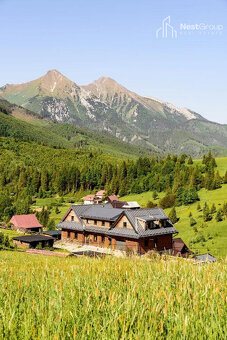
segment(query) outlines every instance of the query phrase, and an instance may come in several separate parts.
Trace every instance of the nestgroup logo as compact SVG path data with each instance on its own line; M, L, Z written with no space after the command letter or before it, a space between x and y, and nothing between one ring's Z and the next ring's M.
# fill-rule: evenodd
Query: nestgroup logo
M170 16L169 16L162 20L162 26L156 30L156 38L166 38L171 37L172 39L176 39L177 37L177 32L171 24L170 26Z

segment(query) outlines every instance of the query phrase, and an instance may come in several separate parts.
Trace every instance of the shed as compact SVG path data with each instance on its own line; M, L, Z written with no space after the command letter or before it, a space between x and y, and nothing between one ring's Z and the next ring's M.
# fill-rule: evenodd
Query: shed
M189 249L181 238L176 238L174 239L173 240L173 255L179 255L184 257L188 257L186 256L190 255L194 253Z
M198 255L197 254L194 258L199 261L204 263L207 262L216 262L216 258L211 255L212 254L206 253L204 254Z
M28 232L41 232L43 227L39 222L35 214L25 214L23 215L15 215L11 218L10 222L12 225L12 229L20 231L25 233Z
M41 245L42 248L47 247L52 247L54 243L54 238L50 236L38 235L30 235L26 236L21 236L12 238L14 246L16 246L19 248L27 249L30 248L35 248L39 245Z

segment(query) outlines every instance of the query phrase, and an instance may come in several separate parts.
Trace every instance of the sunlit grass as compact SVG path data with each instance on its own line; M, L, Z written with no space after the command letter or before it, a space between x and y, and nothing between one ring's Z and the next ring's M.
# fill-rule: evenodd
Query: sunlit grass
M225 305L225 298L226 268L224 262L207 265L195 265L188 261L182 259L164 260L120 259L110 257L102 259L76 258L53 258L20 253L0 252L0 339L105 339L224 339L226 334Z

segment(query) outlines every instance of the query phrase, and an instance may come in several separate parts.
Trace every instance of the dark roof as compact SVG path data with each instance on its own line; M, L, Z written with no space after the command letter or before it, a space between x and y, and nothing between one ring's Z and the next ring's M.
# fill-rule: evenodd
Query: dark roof
M52 231L47 231L43 232L43 234L52 236L56 236L61 235L61 230L50 230Z
M85 230L84 229L82 224L78 222L73 222L63 221L65 222L61 222L58 224L58 228L67 229L81 231Z
M120 209L114 208L109 205L103 205L74 205L71 207L79 218L81 222L71 222L63 221L57 226L60 228L78 231L83 231L99 233L111 236L116 236L129 237L137 239L141 237L149 237L161 235L172 234L178 233L174 227L169 220L167 220L167 224L166 227L160 227L152 229L144 230L140 224L138 218L141 218L149 220L152 219L169 219L161 208L149 209L135 209L137 210ZM109 229L96 226L97 225L91 226L93 225L88 226L84 224L81 218L96 219L111 221L116 222L123 212L125 214L134 229L124 228L113 228Z
M208 253L205 254L198 255L197 254L194 258L203 262L215 262L216 260L217 259Z
M144 230L139 230L139 235L142 237L148 237L164 235L169 234L173 234L177 233L177 230L172 226L170 227L164 227L152 229Z
M113 228L108 231L108 235L113 236L117 236L126 237L126 236L130 238L139 239L139 235L133 230L135 229L123 228Z
M54 240L54 238L50 236L38 235L31 235L27 236L23 236L15 237L12 239L14 240L26 243L39 242L51 240Z
M109 221L114 221L120 216L123 211L122 209L106 208L108 207L102 206L96 206L94 205L92 206L81 214L80 217L85 218L95 219L99 219Z
M153 220L164 219L168 219L167 215L164 212L161 208L155 208L153 209L139 209L131 210L125 209L125 214L128 218L132 225L136 228L136 219L140 218L143 219L149 218L153 218Z

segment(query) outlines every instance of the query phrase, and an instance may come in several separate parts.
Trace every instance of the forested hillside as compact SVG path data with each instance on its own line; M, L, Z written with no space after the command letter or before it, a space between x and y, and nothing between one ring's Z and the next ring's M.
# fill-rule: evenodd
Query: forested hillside
M38 144L50 146L56 148L61 148L82 149L88 151L97 151L100 153L104 153L109 154L118 158L135 158L141 155L153 155L155 151L151 151L127 143L121 142L116 138L111 137L107 134L103 134L85 130L79 128L74 125L60 123L58 124L45 119L42 119L34 113L16 105L13 105L6 101L0 99L0 136L9 137L13 137L20 140L37 142Z

